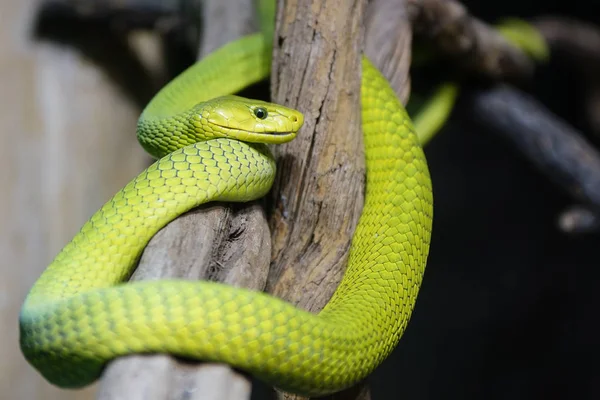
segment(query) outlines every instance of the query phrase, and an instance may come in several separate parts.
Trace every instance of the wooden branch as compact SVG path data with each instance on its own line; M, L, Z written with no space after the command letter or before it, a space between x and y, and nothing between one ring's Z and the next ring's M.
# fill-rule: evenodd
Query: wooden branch
M538 29L553 51L560 51L567 52L578 59L600 63L600 31L597 27L586 22L565 17L544 16L535 18L532 22L537 29Z
M411 64L412 36L412 27L406 5L406 0L371 0L367 6L365 18L365 47L364 51L366 55L390 82L400 100L405 104L408 102L411 86L409 73Z
M575 201L583 203L588 209L596 213L600 212L600 153L575 129L552 113L530 96L506 85L499 85L490 89L470 90L464 93L460 102L460 108L488 130L492 130L513 143L519 151L523 154L544 174L572 196ZM568 216L570 220L559 222L573 232L588 229L587 226L594 226L580 214ZM574 225L580 221L580 226Z
M491 27L470 15L465 7L456 0L407 0L415 34L426 38L431 41L437 51L450 58L456 63L466 69L496 80L519 80L530 77L534 68L533 62L521 51L506 40L496 31Z
M178 218L158 233L147 246L132 280L144 280L174 277L220 281L232 285L261 290L265 287L271 251L269 228L262 208L256 202L246 205L229 205L222 204L203 207ZM119 359L109 364L104 374L98 397L103 400L128 399L160 400L165 399L249 399L251 392L250 378L226 365L194 363L183 361L167 355L133 355ZM243 19L236 24L236 15L229 13L222 14L219 7L240 9L240 0L206 0L203 16L205 31L224 33L210 35L210 40L205 38L198 54L204 54L240 36L247 34L251 26L247 23L248 13L236 14ZM246 1L248 9L252 9L252 1Z
M180 217L156 234L145 250L139 265L131 280L153 280L172 277L218 281L233 285L261 289L265 285L270 254L270 241L268 228L262 207L257 203L230 206L219 204L202 207ZM148 400L205 398L206 393L216 393L214 399L241 399L250 397L251 386L248 378L227 366L195 363L179 360L167 355L134 355L118 359L110 364L104 374L98 398L103 400L126 399L143 399Z
M269 292L307 310L317 312L326 304L342 277L346 264L351 238L362 210L364 182L364 162L360 110L360 60L363 34L362 23L365 1L327 0L308 0L286 1L280 0L277 16L272 82L273 101L298 109L305 114L305 125L294 142L274 148L279 160L279 173L273 191L273 213L270 220L273 232L273 257L267 287ZM283 399L300 398L296 396L280 394Z

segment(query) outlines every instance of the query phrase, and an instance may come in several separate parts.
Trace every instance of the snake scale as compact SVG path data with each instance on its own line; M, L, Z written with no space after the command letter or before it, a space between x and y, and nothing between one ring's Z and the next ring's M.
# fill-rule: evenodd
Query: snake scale
M431 184L426 160L410 119L386 79L363 55L361 101L366 163L366 194L364 208L352 240L347 269L339 286L324 310L314 315L268 294L232 287L220 283L169 280L126 283L147 243L158 230L182 213L208 201L248 201L266 195L275 176L275 163L267 145L291 141L303 124L303 114L289 108L230 95L249 84L268 77L270 62L263 34L254 34L229 43L189 68L160 91L143 112L138 123L138 138L143 147L158 159L98 210L46 269L28 294L20 314L20 345L25 358L51 383L66 388L82 387L96 380L109 360L132 353L167 353L199 360L224 362L239 368L281 389L306 395L321 395L342 390L368 376L393 350L406 327L417 298L429 250L433 202Z

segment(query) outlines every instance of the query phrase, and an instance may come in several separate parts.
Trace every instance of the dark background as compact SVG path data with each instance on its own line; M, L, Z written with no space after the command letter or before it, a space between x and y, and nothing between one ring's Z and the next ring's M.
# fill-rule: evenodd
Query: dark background
M448 126L426 147L434 188L435 210L431 253L423 285L411 323L395 352L371 377L373 399L600 399L599 333L597 317L600 306L600 266L598 262L600 234L570 235L560 232L556 223L558 215L572 203L571 199L537 170L503 138L486 131L472 122L464 112L455 112ZM565 62L554 61L538 70L530 91L549 108L588 135L588 139L598 142L589 132L581 110L583 98L581 91L583 84ZM527 18L551 14L574 17L594 23L600 20L600 2L585 0L556 2L512 1L464 1L472 14L491 23L505 16Z

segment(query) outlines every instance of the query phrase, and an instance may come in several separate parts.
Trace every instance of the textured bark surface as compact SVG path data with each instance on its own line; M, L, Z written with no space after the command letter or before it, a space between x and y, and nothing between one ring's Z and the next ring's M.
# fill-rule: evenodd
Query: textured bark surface
M352 235L363 205L364 162L360 124L360 56L362 37L361 21L364 2L298 0L281 2L276 29L279 45L275 52L272 85L273 101L295 108L304 113L305 125L294 142L273 148L279 158L279 175L274 187L274 214L271 219L273 231L273 262L267 286L269 291L305 309L317 312L328 301L342 276Z
M279 161L279 176L274 186L273 211L271 221L273 240L273 258L267 285L268 291L302 308L315 312L320 310L329 299L340 281L345 269L351 238L363 206L364 166L360 112L360 75L363 32L362 25L365 1L350 2L343 0L298 0L294 1L279 1L272 80L273 101L295 108L304 113L305 123L297 138L291 143L275 148ZM299 398L291 395L280 394L284 398Z
M262 291L265 285L270 257L270 244L269 229L263 209L257 202L245 205L217 204L199 208L178 218L160 231L149 243L131 280L150 280L173 277L196 280L211 280ZM225 365L183 361L167 355L135 355L121 358L109 364L101 383L98 398L103 400L126 399L162 400L167 399L239 399L250 398L251 386L249 378ZM204 35L198 54L199 58L226 43L250 32L253 26L250 21L254 3L250 0L207 0L202 14ZM237 14L223 11L237 9Z

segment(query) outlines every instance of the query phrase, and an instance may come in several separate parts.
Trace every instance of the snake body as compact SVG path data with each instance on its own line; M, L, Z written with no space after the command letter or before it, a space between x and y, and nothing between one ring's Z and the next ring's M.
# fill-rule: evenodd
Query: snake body
M270 60L265 56L263 36L257 33L231 43L191 67L162 90L141 114L137 135L144 148L159 159L107 202L87 223L44 272L28 294L20 314L20 344L25 357L49 382L62 387L81 387L96 380L109 360L132 353L167 353L199 360L224 362L248 372L281 389L306 395L322 395L346 388L369 375L396 346L408 322L416 300L427 259L432 221L432 191L426 160L408 115L385 78L363 56L361 98L367 176L365 205L352 241L347 269L341 283L325 308L318 314L309 313L270 295L217 283L169 280L126 283L146 244L157 231L185 211L209 201L248 201L266 195L273 181L276 165L265 143L282 143L293 139L303 122L301 113L281 106L227 95L268 76Z

